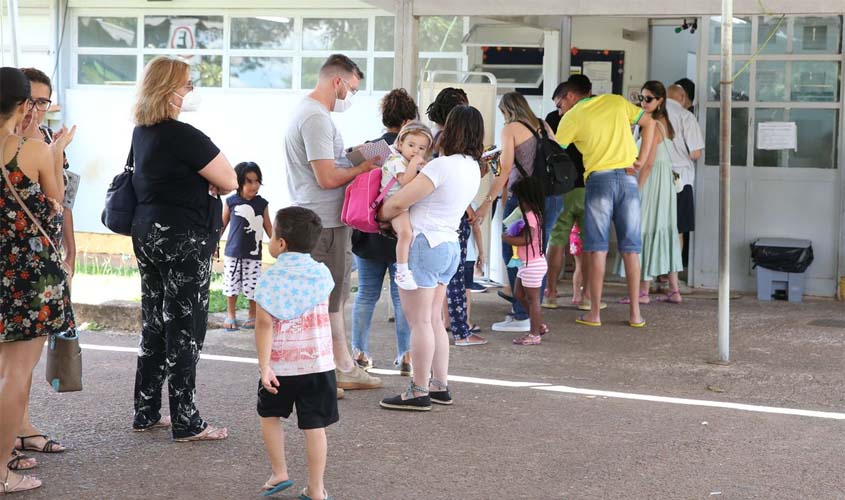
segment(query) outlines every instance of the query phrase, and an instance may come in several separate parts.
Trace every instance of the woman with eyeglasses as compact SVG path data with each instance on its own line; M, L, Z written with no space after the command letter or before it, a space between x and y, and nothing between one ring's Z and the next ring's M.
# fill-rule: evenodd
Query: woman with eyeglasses
M644 111L650 114L657 124L654 143L656 144L638 175L638 182L641 201L640 208L641 220L642 250L640 254L641 282L638 300L640 304L650 303L649 288L650 282L660 275L669 274L670 293L655 300L662 302L680 303L682 301L679 290L678 272L683 269L680 246L677 234L677 201L669 149L675 133L667 114L666 89L660 81L648 81L642 87L639 100ZM619 274L624 277L624 269L619 258L616 266ZM619 303L629 304L633 297L624 297Z
M190 67L185 61L169 57L157 57L148 64L141 82L134 112L135 128L132 139L132 154L135 168L132 181L138 202L132 226L132 241L142 281L142 329L135 384L133 430L139 431L170 427L174 441L220 440L227 438L227 429L211 427L201 417L196 404L196 368L206 333L212 256L217 246L222 225L222 202L218 196L235 190L238 185L235 171L216 145L198 129L179 120L181 113L196 110L200 102L190 78ZM162 389L166 379L168 383L170 417L161 414Z

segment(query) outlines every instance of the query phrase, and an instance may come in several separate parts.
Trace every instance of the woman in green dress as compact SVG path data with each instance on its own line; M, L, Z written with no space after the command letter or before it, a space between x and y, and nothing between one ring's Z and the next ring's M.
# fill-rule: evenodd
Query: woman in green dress
M674 135L674 131L667 115L665 86L658 81L648 81L643 85L639 99L645 112L650 113L657 124L655 142L658 146L652 149L651 154L638 176L641 201L642 252L640 258L642 280L640 290L639 303L645 304L650 302L649 291L650 282L658 276L669 274L670 289L667 294L656 299L662 302L681 303L682 299L679 291L678 272L683 269L680 245L677 236L677 200L668 146ZM630 298L624 297L621 302L629 304Z

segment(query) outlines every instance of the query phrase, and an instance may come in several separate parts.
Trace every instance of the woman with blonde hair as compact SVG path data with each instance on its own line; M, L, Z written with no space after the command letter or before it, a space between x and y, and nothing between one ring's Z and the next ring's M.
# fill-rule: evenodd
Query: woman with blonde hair
M500 160L501 172L492 184L485 200L476 212L476 218L484 217L500 194L505 199L503 217L508 217L519 205L519 201L512 193L513 186L520 180L533 174L538 138L546 134L553 137L554 133L545 122L536 116L523 96L517 92L509 92L502 97L499 106L506 124L501 133L501 155ZM512 311L505 320L492 326L493 331L514 332L527 332L531 329L528 313L519 302L511 297ZM544 236L542 244L545 249L556 220L563 209L563 197L559 195L545 196L544 219ZM517 268L507 267L510 290L514 290L517 272ZM513 255L513 249L511 245L502 244L504 263L508 263ZM548 330L545 324L540 328L543 335ZM545 279L541 288L541 298L545 288Z
M132 182L138 201L132 228L132 238L142 282L142 329L135 384L133 430L140 431L170 427L175 441L221 440L227 438L227 429L211 427L201 417L195 403L196 366L206 333L212 256L217 245L222 225L222 204L218 196L235 190L238 186L235 172L226 158L209 138L196 128L178 120L182 112L196 111L200 97L195 93L188 64L181 60L167 57L156 57L146 67L134 111L135 129L133 133L131 153L135 168ZM161 414L161 392L166 377L168 381L170 418Z

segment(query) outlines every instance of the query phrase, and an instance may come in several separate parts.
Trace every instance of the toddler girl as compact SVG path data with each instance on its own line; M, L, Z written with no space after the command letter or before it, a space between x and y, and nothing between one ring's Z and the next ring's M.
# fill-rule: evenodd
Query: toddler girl
M388 191L388 197L394 195L400 188L413 180L424 165L433 142L433 137L430 129L418 121L412 121L405 125L400 131L394 144L391 148L392 153L382 166L381 190L385 189L394 177L396 181ZM409 212L405 211L391 221L392 227L397 236L396 253L396 266L395 281L398 286L405 290L416 290L417 286L408 266L409 251L413 236Z
M513 195L517 197L523 220L517 221L502 238L504 242L517 248L516 255L519 259L513 262L519 266L514 293L516 299L520 301L529 313L530 329L528 333L514 339L513 343L519 345L540 345L541 335L546 332L542 320L541 297L541 287L548 268L543 249L544 233L544 217L545 195L540 181L532 177L526 177L517 182L513 188Z

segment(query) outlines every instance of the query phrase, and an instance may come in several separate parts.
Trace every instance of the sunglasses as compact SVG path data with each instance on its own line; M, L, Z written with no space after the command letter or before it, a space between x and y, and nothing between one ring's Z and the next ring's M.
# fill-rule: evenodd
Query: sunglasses
M641 102L651 103L657 99L657 97L652 96L648 96L638 95L638 101Z

